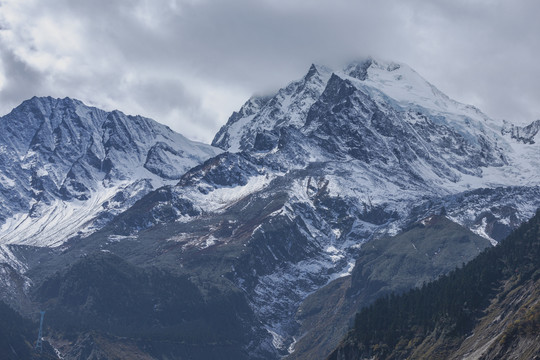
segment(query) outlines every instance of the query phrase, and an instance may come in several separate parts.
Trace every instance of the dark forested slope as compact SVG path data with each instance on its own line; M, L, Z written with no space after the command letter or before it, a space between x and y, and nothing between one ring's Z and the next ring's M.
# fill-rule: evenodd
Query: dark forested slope
M222 292L213 287L205 294L185 276L173 274L163 270L137 267L113 254L105 252L97 252L83 258L65 270L47 279L35 292L35 297L47 309L48 325L48 338L66 357L75 359L154 358L162 359L175 358L214 359L219 357L225 359L246 359L250 357L242 349L245 342L246 324L252 315L244 297L232 291Z
M404 359L408 358L451 359L457 358L484 359L534 359L540 352L540 211L531 220L520 227L496 247L488 249L468 264L429 284L401 295L390 295L379 299L372 305L362 310L356 317L354 327L328 359Z

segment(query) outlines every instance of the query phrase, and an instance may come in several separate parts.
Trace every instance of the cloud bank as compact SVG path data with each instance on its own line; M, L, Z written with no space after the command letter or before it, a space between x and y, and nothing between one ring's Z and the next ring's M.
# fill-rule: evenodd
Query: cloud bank
M90 105L152 117L191 138L208 142L233 111L238 109L253 93L270 92L304 75L312 62L336 67L348 60L369 55L407 63L444 92L457 100L475 105L491 116L521 123L540 118L540 69L538 65L540 24L536 18L540 11L540 2L532 0L502 1L385 0L376 2L340 0L329 1L241 0L218 1L206 0L96 0L92 1L48 0L0 0L0 113L4 114L22 101L35 95L77 98Z

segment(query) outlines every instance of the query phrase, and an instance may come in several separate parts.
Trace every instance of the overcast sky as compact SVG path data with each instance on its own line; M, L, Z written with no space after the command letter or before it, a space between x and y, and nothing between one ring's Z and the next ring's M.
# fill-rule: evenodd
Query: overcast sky
M238 109L253 93L267 93L303 76L312 62L334 67L347 60L368 56L407 63L429 81L452 98L478 107L492 117L523 123L540 118L540 0L380 0L91 0L0 0L0 114L5 114L24 100L33 96L72 97L107 110L118 109L126 113L144 115L166 124L190 138L208 142L233 111Z

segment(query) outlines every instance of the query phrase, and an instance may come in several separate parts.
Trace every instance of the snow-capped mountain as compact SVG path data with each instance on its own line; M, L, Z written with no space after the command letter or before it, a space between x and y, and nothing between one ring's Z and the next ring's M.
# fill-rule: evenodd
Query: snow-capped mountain
M84 105L81 101L69 99L35 98L28 100L0 119L0 200L3 206L0 212L0 244L22 244L44 246L58 246L72 236L94 231L153 189L176 182L185 171L220 152L215 148L190 141L167 127L152 120L138 116L128 116L118 111L108 112Z
M214 147L195 144L147 119L92 109L72 100L32 99L0 120L3 133L10 133L1 153L1 195L10 205L3 212L1 237L5 243L55 245L82 230L85 239L75 238L53 257L35 256L29 248L3 246L3 253L13 268L28 270L39 281L47 272L74 262L93 252L110 252L139 266L156 266L185 275L206 294L240 292L253 312L242 321L248 340L238 345L249 358L272 359L292 353L300 326L293 316L307 296L337 278L350 275L361 245L383 235L395 235L408 226L438 213L495 243L532 215L540 205L540 146L538 140L538 121L524 128L489 118L476 108L453 101L404 64L365 59L338 70L312 65L305 76L269 96L252 98L230 117L211 143ZM66 214L72 214L68 223L54 220ZM455 260L457 266L475 255Z
M378 61L370 58L347 65L344 70L331 72L327 67L312 65L305 77L280 90L273 96L250 99L239 112L233 114L225 126L217 134L212 144L230 152L244 151L265 165L267 169L278 169L283 172L319 163L324 165L319 174L328 180L327 189L343 196L373 203L388 203L391 194L392 202L435 195L447 196L476 189L514 186L535 187L539 185L540 147L535 143L540 119L525 127L515 126L506 121L492 120L475 107L456 102L441 92L405 64Z
M511 138L531 143L538 132L537 121L524 129L490 119L478 109L450 99L405 64L387 63L368 59L348 65L344 70L331 73L326 67L312 65L306 76L281 90L274 96L250 99L239 112L232 115L228 122L217 134L212 144L228 151L250 150L258 152L272 150L279 142L279 129L296 129L316 143L309 151L309 161L325 161L330 159L357 160L375 167L407 169L428 183L447 182L469 186L479 178L493 177L489 181L511 184L503 172L518 165L525 184L537 164L538 147L521 147ZM524 164L518 164L518 159L528 161Z
M174 244L179 257L186 259L214 252L235 253L223 259L222 275L244 291L255 313L268 332L268 336L251 342L250 354L284 354L292 351L298 325L292 316L306 296L335 278L350 274L359 245L382 234L394 235L409 225L435 213L445 212L447 217L496 243L520 223L532 215L540 203L540 146L534 142L535 130L510 130L507 124L489 118L479 110L450 99L406 65L366 59L337 72L314 64L303 78L278 91L274 96L251 98L217 134L212 144L227 151L188 171L175 186L164 188L144 198L131 209L114 220L99 240L102 247L118 252L122 242L163 240L163 244ZM529 135L530 140L524 143L511 134Z

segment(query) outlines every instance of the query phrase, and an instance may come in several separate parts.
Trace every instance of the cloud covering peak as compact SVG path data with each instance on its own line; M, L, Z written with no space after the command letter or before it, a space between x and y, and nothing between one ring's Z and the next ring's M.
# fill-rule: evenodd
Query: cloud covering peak
M442 90L458 100L476 105L490 115L525 122L540 117L538 53L536 34L540 33L540 26L535 18L540 11L540 3L530 0L514 2L496 1L388 1L380 2L340 0L336 1L232 0L227 2L207 0L150 1L146 0L74 2L67 0L2 0L0 6L0 112L5 113L22 101L35 95L69 96L106 109L118 108L126 112L151 117L194 139L209 141L232 112L240 107L250 95L275 89L303 75L313 62L337 67L348 60L369 55L407 63Z

